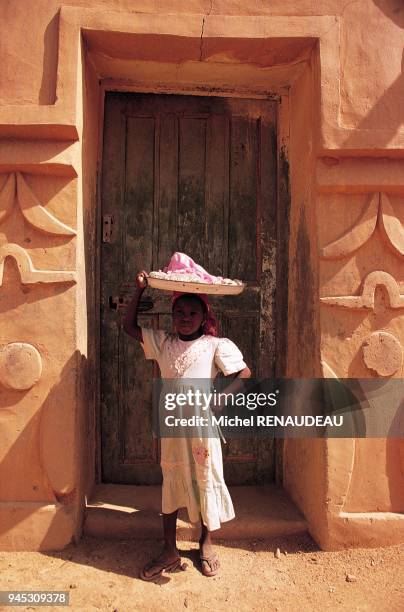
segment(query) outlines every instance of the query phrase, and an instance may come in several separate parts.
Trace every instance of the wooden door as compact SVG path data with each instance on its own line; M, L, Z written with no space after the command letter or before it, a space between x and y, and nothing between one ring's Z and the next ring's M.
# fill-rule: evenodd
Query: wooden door
M140 269L155 270L166 266L174 251L185 252L213 274L242 279L249 285L241 296L213 298L212 305L221 325L221 335L231 338L241 349L255 377L273 377L275 356L274 317L276 223L276 104L270 101L227 98L109 93L106 97L102 178L102 216L105 229L101 251L101 399L102 477L104 482L147 484L161 482L157 441L152 439L151 422L151 379L159 373L156 365L145 361L141 347L122 331L119 304L127 301L134 288L135 275ZM269 439L229 440L224 447L226 481L230 484L269 482L274 479L274 443ZM141 325L171 329L169 294L147 289L154 302L154 308L140 316Z

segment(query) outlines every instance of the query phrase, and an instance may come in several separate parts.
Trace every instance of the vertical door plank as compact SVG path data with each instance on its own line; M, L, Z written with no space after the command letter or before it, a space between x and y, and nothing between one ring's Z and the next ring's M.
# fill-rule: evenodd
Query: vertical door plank
M180 251L185 253L198 262L204 264L205 254L205 155L206 129L206 120L202 118L182 117L180 121L179 164L179 189L178 212L178 246Z
M206 139L206 153L207 157L206 164L206 228L205 233L206 243L209 247L206 252L205 266L212 275L227 276L228 270L227 254L228 250L228 223L229 201L229 120L228 116L214 114L209 118Z
M121 415L119 436L122 441L122 463L144 462L149 463L155 461L154 450L152 443L152 430L150 416L152 412L152 390L150 385L145 385L144 380L153 380L153 362L145 360L143 350L138 342L125 334L122 339L123 345L123 365L122 386L122 394L125 400ZM139 324L145 327L151 324L150 317L139 316ZM157 327L157 319L152 326Z
M121 394L119 366L121 355L121 329L115 313L109 307L109 297L115 294L122 281L123 268L122 264L123 254L122 249L123 239L121 215L124 199L123 189L125 165L125 129L126 123L124 114L125 100L115 95L106 98L101 205L101 215L112 215L113 221L111 241L102 245L101 262L101 287L100 306L101 310L100 365L101 386L100 427L103 444L102 455L102 477L105 482L114 482L114 469L119 463L119 412L122 399Z
M154 118L142 117L128 117L127 123L126 146L126 176L124 220L125 224L124 247L124 270L125 278L132 279L137 271L143 269L150 270L152 266L152 249L154 194Z
M275 313L274 309L276 285L276 255L277 229L276 222L277 208L274 204L277 199L277 183L276 150L277 142L274 119L266 113L262 118L259 125L260 131L260 149L261 153L259 166L260 198L260 228L259 235L261 255L260 278L261 293L260 342L260 359L258 375L263 378L275 377L276 344L275 331Z
M177 233L177 212L178 190L178 117L173 113L161 114L160 119L159 160L159 191L157 195L158 203L158 218L156 221L158 224L158 251L156 269L162 269L168 263L172 255L177 249L178 240Z
M233 117L231 125L230 164L230 190L229 239L229 277L238 278L250 281L256 280L257 258L256 240L257 218L257 119L248 117Z
M259 441L255 438L243 438L228 439L224 452L225 464L225 477L232 483L252 481L256 472L256 465L259 452ZM234 341L241 351L245 361L252 371L255 372L257 368L257 357L259 322L259 313L249 312L233 314L228 313L225 317L224 326L226 331L226 335Z
M154 200L155 182L155 121L153 117L143 117L129 116L127 120L126 147L126 162L125 207L123 212L125 223L124 250L124 263L125 277L128 281L133 279L138 270L151 268L153 257ZM119 436L121 443L121 463L135 464L151 463L155 460L151 429L151 385L144 385L144 380L152 376L152 364L145 361L142 349L139 344L124 333L122 340L121 385L121 395L123 399L120 409ZM131 481L136 483L136 478Z

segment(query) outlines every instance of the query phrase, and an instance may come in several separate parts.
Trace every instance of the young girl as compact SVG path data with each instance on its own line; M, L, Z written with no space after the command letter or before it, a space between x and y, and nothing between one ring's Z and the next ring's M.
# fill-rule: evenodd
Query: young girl
M187 507L190 522L201 520L200 555L202 572L206 577L218 574L219 560L212 546L211 531L218 530L223 522L229 521L235 516L232 502L223 475L221 443L218 437L184 438L161 438L161 464L163 476L162 501L164 546L160 555L148 563L141 572L141 579L152 580L165 571L173 571L182 564L176 545L176 522L179 507ZM161 330L140 328L137 322L137 309L140 298L147 284L147 272L140 272L136 278L137 290L128 308L123 329L131 336L141 342L146 359L153 359L158 362L163 379L194 378L213 379L220 369L225 375L237 374L236 379L250 378L251 373L236 345L226 338L217 338L216 321L205 295L173 293L172 304L173 325L176 333L169 334ZM223 393L233 393L241 388L241 381L234 380Z

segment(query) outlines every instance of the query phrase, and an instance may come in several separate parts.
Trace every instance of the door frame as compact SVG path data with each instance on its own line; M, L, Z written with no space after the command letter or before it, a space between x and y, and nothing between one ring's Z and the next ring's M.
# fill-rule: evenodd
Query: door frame
M290 120L289 113L289 87L273 88L266 93L249 88L241 92L234 88L211 89L202 91L193 85L173 86L161 83L152 86L148 83L129 84L115 79L105 79L100 83L99 94L99 111L97 165L96 222L96 241L95 316L97 335L95 342L96 371L95 408L95 484L102 484L101 402L100 345L101 247L102 209L101 202L105 96L107 92L154 94L165 94L195 96L230 97L245 99L257 99L277 102L276 130L277 138L277 177L277 234L275 316L275 350L276 354L275 375L279 377L286 376L287 329L288 282L278 284L278 278L288 279L288 253L290 196L289 173ZM279 485L283 484L283 471L284 439L275 439L275 483ZM280 227L288 230L280 233Z

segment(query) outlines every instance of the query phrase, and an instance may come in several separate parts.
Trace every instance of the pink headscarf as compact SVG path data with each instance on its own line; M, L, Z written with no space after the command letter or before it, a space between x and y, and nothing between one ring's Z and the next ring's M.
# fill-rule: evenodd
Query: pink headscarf
M174 307L175 302L181 297L185 295L190 296L197 299L199 298L204 304L206 308L205 321L203 327L203 331L204 335L208 335L217 336L218 334L217 325L217 321L210 304L208 298L206 294L201 294L181 292L175 291L171 297L172 307Z

